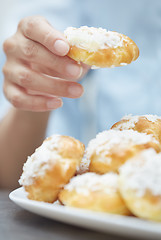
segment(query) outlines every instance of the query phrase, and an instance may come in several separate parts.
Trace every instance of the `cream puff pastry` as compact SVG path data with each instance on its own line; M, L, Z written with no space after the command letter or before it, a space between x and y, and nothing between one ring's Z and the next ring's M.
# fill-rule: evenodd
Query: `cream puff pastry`
M102 175L99 175L95 173L84 173L84 174L73 177L70 181L59 194L59 200L63 205L73 207L103 212L124 215L129 215L130 213L119 193L118 188L118 175L114 173L110 173Z
M70 45L70 49L68 55L71 58L78 62L81 62L91 66L94 68L99 68L123 66L129 64L137 59L139 55L139 50L136 44L128 37L122 34L112 31L107 31L106 29L83 26L79 28L69 27L63 32L68 41Z
M40 201L49 202L51 203L55 201L61 188L70 180L70 178L74 176L82 158L84 153L84 145L79 141L69 136L53 135L45 140L39 148L37 148L35 152L28 158L26 163L24 164L23 171L22 175L19 181L20 185L22 185L25 189L28 194L27 197L30 199Z
M119 121L113 125L111 129L120 130L127 130L132 129L139 132L143 132L144 133L153 135L160 143L161 145L161 117L160 117L156 115L137 115L131 116L133 115L129 115L125 116Z
M90 160L90 164L89 168L90 172L94 172L102 174L106 173L111 171L118 172L119 167L127 161L127 160L141 151L148 148L154 148L157 152L161 152L161 148L159 143L152 135L148 135L144 133L140 133L136 131L130 130L116 131L118 130L109 130L99 133L96 138L91 140L88 145L86 151L86 157Z
M157 154L153 149L148 149L143 151L127 162L119 169L120 174L119 181L119 189L122 196L131 212L135 215L140 218L157 221L161 221L161 153Z

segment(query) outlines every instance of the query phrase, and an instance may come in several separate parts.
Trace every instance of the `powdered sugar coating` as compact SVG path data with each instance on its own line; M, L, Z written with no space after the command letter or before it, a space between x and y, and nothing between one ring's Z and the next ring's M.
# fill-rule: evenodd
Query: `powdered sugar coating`
M23 167L23 172L19 180L19 184L22 185L31 185L33 182L35 177L38 176L43 176L48 169L55 164L55 162L59 160L60 162L61 158L60 155L58 153L58 142L60 138L60 135L52 135L48 140L44 141L40 147L36 149L34 153L32 155L28 157L26 162ZM68 169L68 162L66 166L65 164L65 168Z
M139 115L141 116L137 115L133 116L130 114L125 116L120 120L127 120L127 122L118 123L120 124L116 127L114 128L117 129L129 129L134 128L136 123L138 122L140 117L144 117L145 118L149 121L152 122L156 122L159 118L161 121L161 117L160 117L156 115Z
M136 131L132 130L127 130L119 131L111 129L111 130L104 131L98 134L95 139L93 139L90 141L86 150L86 154L88 159L90 159L93 154L99 155L100 153L104 156L108 155L112 149L117 149L117 151L125 149L127 149L127 145L129 147L136 145L139 145L148 143L149 142L153 142L158 143L158 142L152 135L148 135L144 133L140 133Z
M101 28L97 28L91 27L83 26L79 28L69 27L64 31L64 34L66 37L71 46L76 46L80 48L84 49L90 52L94 52L98 50L99 49L114 48L121 47L123 44L123 35L121 38L119 33L111 31L107 31L106 29Z
M118 175L114 173L108 173L103 175L99 175L95 173L94 173L89 172L81 175L77 175L77 176L72 178L70 181L64 188L65 189L69 191L73 191L74 190L79 194L88 195L92 192L98 191L102 191L108 194L110 194L116 192L118 189Z
M121 166L119 170L121 177L126 181L123 181L123 188L126 190L131 189L135 191L137 196L140 197L144 196L144 195L148 189L154 196L161 196L161 153L157 154L154 149L148 149L143 151L139 154L128 161L122 166Z

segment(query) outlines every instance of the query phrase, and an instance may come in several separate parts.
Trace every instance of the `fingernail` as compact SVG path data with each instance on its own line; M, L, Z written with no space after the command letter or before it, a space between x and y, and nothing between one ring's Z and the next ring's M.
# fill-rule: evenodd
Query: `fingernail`
M72 97L81 97L79 96L83 95L83 88L82 87L77 85L77 86L72 85L68 87L68 91L71 96L72 94Z
M50 109L55 109L62 106L63 104L62 100L60 99L51 99L47 101L47 108Z
M79 78L82 74L83 70L81 66L74 64L68 64L66 67L66 69L69 76L70 74L70 76Z
M65 41L61 40L56 40L54 44L54 49L57 54L61 56L65 56L68 52L69 50L69 46Z

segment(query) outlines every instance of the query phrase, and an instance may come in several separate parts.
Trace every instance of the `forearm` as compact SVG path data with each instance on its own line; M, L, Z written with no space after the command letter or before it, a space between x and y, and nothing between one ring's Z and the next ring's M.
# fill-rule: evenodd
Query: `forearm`
M23 163L26 161L26 157L32 153L36 147L40 145L44 137L48 119L49 111L62 107L62 97L73 98L79 98L83 93L83 87L76 81L88 71L88 67L75 61L67 56L70 47L68 42L63 33L59 32L51 26L46 19L40 16L30 16L23 19L19 22L16 33L4 42L3 47L6 57L6 62L3 67L4 81L3 87L5 96L16 109L12 109L3 120L0 124L0 187L13 187L17 181L21 171ZM29 111L36 111L34 113Z
M49 112L42 113L38 113L23 111L18 110L12 107L10 110L2 120L0 124L0 187L7 188L14 188L18 186L18 179L22 171L22 167L28 155L30 155L34 152L35 148L39 146L42 142L45 136L46 129L48 121L49 116Z

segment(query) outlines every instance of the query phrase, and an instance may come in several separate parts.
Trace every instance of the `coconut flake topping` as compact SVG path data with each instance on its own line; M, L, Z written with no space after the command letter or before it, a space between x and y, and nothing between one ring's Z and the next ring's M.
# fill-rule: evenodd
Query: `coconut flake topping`
M106 29L101 28L97 28L91 27L83 26L79 28L69 27L64 31L64 35L65 35L68 41L71 46L75 46L74 45L78 47L86 50L90 52L94 52L98 50L99 49L114 48L121 47L123 44L123 36L122 34L120 38L120 34L116 32L111 31L107 31Z
M41 146L35 150L35 151L32 155L28 157L26 162L23 167L23 172L19 180L19 184L22 185L29 185L33 183L35 177L38 176L44 175L47 169L49 169L51 165L54 165L55 161L56 161L60 159L60 156L57 152L58 148L58 143L60 136L61 135L54 135L50 137L50 138L43 142Z
M139 154L128 161L122 166L121 166L119 170L121 177L121 178L126 179L124 182L124 188L128 190L129 189L134 189L138 197L143 197L147 190L148 190L155 196L161 195L161 153L157 154L154 149L148 149L143 151Z
M77 176L72 178L70 181L64 188L65 189L69 191L73 191L74 189L77 193L85 195L87 195L91 193L89 192L102 191L108 194L116 192L118 188L118 175L114 173L109 173L102 175L97 175L99 174L89 172L81 175L77 175Z
M147 119L148 121L153 122L157 121L159 118L161 121L161 117L160 117L156 115L139 115L141 116L137 115L133 116L130 114L125 116L120 120L126 120L129 122L125 122L121 123L116 127L114 128L117 129L129 129L134 128L136 123L138 122L140 117L143 117Z
M87 156L84 156L81 160L80 165L78 166L76 174L82 174L89 171L90 160L85 157Z
M105 155L109 154L112 149L117 149L118 151L122 149L122 150L127 148L127 146L129 147L134 145L138 145L145 144L149 142L153 142L158 143L158 141L151 135L150 134L148 135L144 133L140 133L136 131L132 130L127 130L119 131L111 129L111 130L104 131L98 134L95 139L92 139L89 143L87 148L86 151L87 158L89 158L90 159L94 152L95 153L98 155L102 152L104 152L101 154Z

